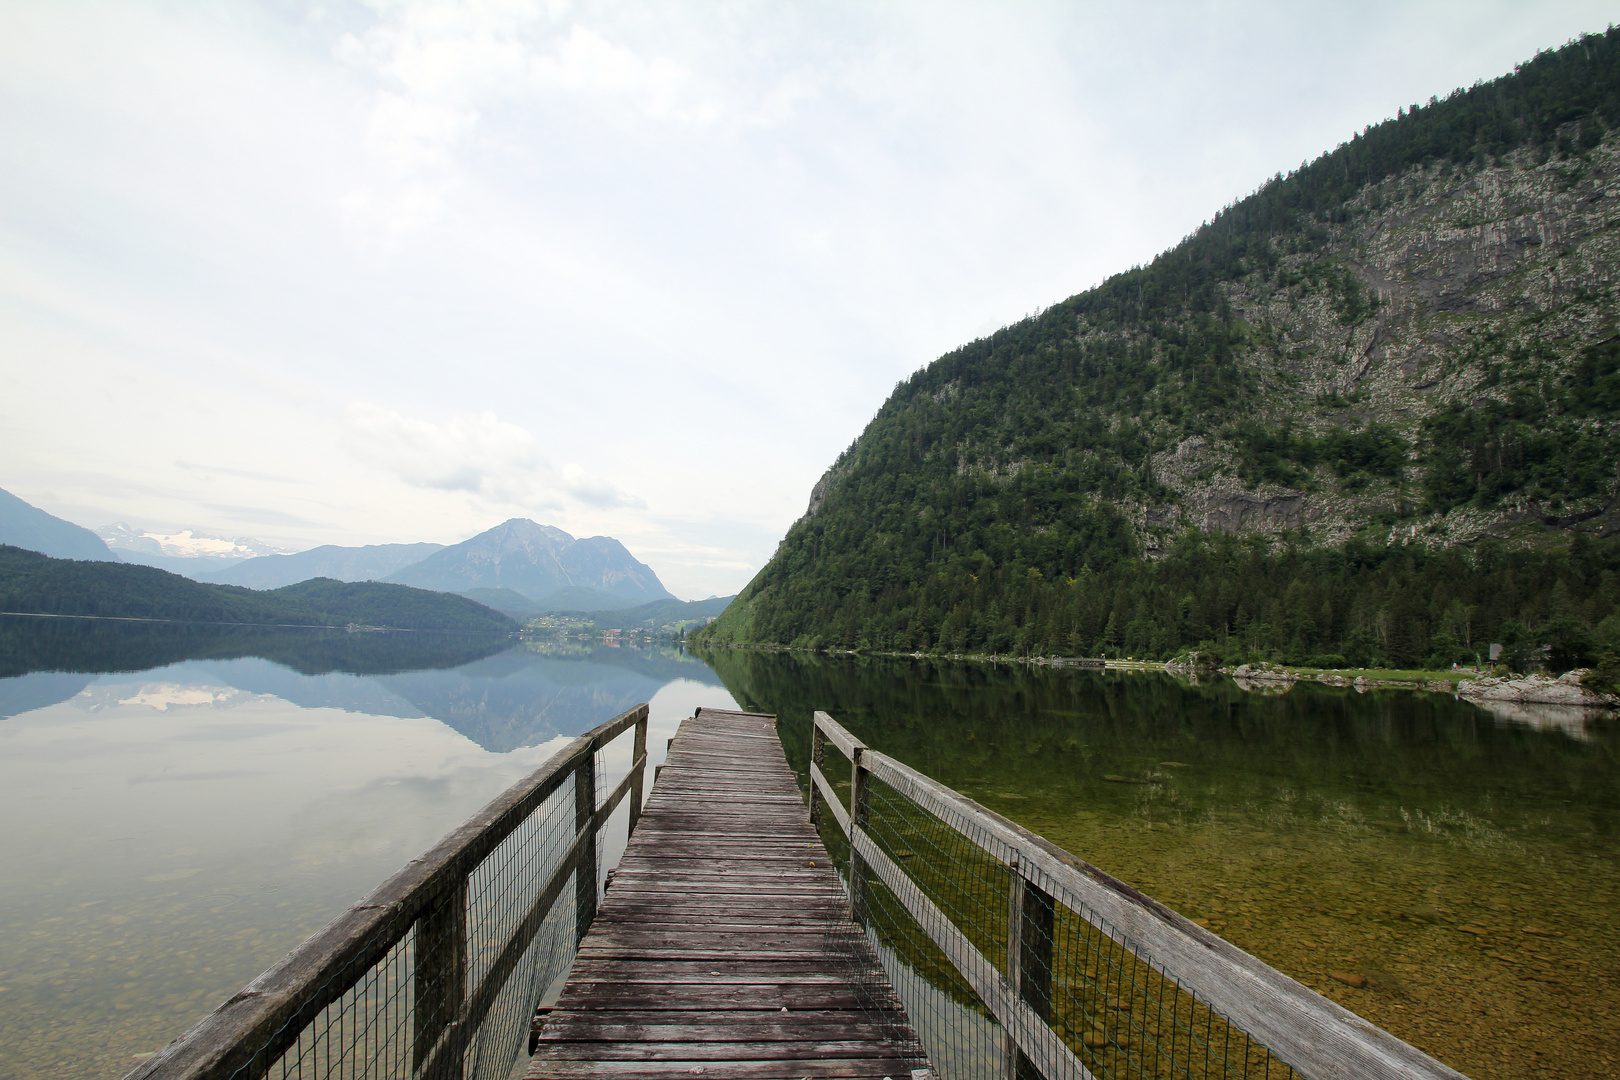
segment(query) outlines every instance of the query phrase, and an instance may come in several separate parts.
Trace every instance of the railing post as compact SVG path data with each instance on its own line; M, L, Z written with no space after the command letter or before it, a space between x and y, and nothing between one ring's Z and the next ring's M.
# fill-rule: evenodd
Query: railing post
M597 901L597 841L594 824L596 800L596 775L595 760L597 745L593 742L588 753L582 756L575 770L575 820L576 836L580 831L589 830L589 834L582 847L579 862L575 872L576 932L578 938L582 940L595 918Z
M415 924L414 998L412 1052L413 1072L419 1072L431 1058L441 1037L458 1018L466 992L467 962L466 883L464 878L439 904L418 917ZM444 1080L455 1080L460 1076L462 1058L459 1052L437 1055L448 1063L441 1075Z
M863 859L858 854L854 840L856 828L865 830L869 817L869 774L862 763L862 756L865 748L857 746L851 755L852 767L852 784L850 796L850 909L852 921L862 922L866 915L866 881L868 869Z
M648 713L645 710L636 722L631 760L631 768L633 773L632 784L629 796L630 801L627 834L632 833L641 814L644 792L645 759L648 728Z
M1051 1022L1053 935L1055 927L1055 899L1026 878L1015 855L1009 866L1011 872L1008 901L1006 966L1010 997L1025 1002L1040 1020L1049 1027ZM1017 1045L1009 1032L1005 1037L1003 1072L1004 1080L1041 1080L1041 1073Z
M823 769L825 757L825 737L818 719L813 718L812 745L811 761L819 769ZM809 789L808 803L809 807L809 819L813 828L819 828L821 814L818 787L812 780Z
M1009 883L1006 925L1006 948L1005 971L1010 1000L1020 1000L1022 965L1022 934L1024 918L1024 883L1015 854L1009 862ZM1015 1080L1019 1076L1022 1054L1010 1029L1004 1028L1002 1074L1003 1080Z

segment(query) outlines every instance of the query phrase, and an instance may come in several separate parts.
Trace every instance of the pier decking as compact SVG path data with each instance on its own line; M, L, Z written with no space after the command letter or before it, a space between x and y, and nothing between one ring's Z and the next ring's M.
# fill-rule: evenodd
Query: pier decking
M558 1002L546 1021L525 1080L602 1076L626 1080L694 1076L751 1078L860 1077L905 1079L928 1063L866 938L849 919L847 896L813 827L769 715L702 710L682 724Z

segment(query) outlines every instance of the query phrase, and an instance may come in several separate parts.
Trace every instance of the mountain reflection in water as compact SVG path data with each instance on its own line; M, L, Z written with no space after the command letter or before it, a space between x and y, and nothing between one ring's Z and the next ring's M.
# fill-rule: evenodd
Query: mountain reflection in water
M519 641L501 636L200 626L4 616L0 618L0 719L72 699L107 673L139 671L166 682L204 682L276 697L306 709L324 708L401 717L433 717L487 750L502 753L584 731L644 700L675 679L685 679L720 687L719 679L708 666L674 650L641 650L544 641Z
M602 648L491 636L374 633L0 617L0 909L0 1077L118 1076L185 1028L577 735L641 702L650 702L649 763L661 762L666 739L696 705L736 707L708 667L675 651ZM629 739L619 739L600 756L604 788L628 767ZM623 845L622 820L603 837L602 865L611 867Z

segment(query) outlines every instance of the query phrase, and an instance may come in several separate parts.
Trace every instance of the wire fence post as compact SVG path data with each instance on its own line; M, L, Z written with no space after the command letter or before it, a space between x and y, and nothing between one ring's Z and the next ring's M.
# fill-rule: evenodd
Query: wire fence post
M1010 879L1006 925L1006 953L1005 972L1010 998L1018 999L1021 995L1022 966L1020 959L1023 953L1022 945L1024 890L1016 856L1009 861ZM1003 1029L1002 1080L1017 1080L1024 1060L1011 1029Z
M852 786L850 796L850 816L852 838L856 826L865 831L869 821L869 774L863 764L863 747L855 747L851 755L852 771ZM853 841L850 845L850 909L852 921L864 922L867 914L866 882L868 869Z
M644 713L637 721L635 726L631 759L631 768L632 778L629 799L629 812L627 834L633 831L642 811L644 791L644 760L647 749L648 718Z
M597 747L593 744L590 752L581 756L575 771L575 821L576 833L586 833L575 873L576 938L582 940L594 920L597 902L597 840L594 820L596 797L596 773L595 754Z
M1015 863L1010 893L1017 898L1018 950L1008 956L1008 966L1017 970L1016 994L1050 1030L1052 1020L1052 979L1055 908L1054 898L1024 877L1021 869ZM1041 1080L1041 1074L1021 1049L1016 1055L1016 1080Z
M416 958L413 976L415 1002L412 1047L413 1071L419 1072L433 1056L433 1052L442 1035L457 1019L465 996L467 967L466 881L464 877L445 897L442 903L430 909L417 919L415 927ZM460 1074L461 1054L450 1054L445 1078L452 1080Z
M818 770L823 770L825 763L825 736L819 724L813 724L812 737L811 760ZM817 785L813 781L809 786L808 798L809 818L812 828L819 828L821 822L820 795Z

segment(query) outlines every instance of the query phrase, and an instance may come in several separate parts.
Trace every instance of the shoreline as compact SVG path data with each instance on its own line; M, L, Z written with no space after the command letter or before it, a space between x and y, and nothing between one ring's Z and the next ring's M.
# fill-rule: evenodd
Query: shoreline
M1447 694L1468 700L1529 704L1553 704L1583 708L1620 709L1620 695L1604 693L1581 684L1587 669L1578 669L1559 676L1499 674L1459 669L1434 671L1418 669L1323 669L1266 663L1221 667L1171 662L1103 659L1104 670L1160 672L1194 679L1208 675L1224 675L1240 683L1267 683L1282 688L1304 681L1357 690L1395 689ZM743 649L773 652L799 652L838 656L866 656L1078 668L1074 658L1061 657L876 650L849 648L809 648L767 644L688 641L687 647Z

